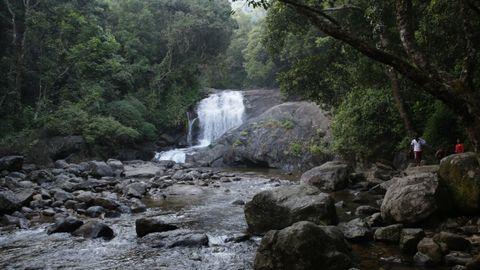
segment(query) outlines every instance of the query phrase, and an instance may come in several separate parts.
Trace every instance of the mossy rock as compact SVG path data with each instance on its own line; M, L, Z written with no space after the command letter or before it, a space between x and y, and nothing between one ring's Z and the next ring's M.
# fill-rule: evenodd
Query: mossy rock
M478 156L474 153L463 153L449 156L443 159L442 159L438 173L442 185L444 185L450 194L452 202L458 212L465 214L478 214L480 211L480 165L478 160Z

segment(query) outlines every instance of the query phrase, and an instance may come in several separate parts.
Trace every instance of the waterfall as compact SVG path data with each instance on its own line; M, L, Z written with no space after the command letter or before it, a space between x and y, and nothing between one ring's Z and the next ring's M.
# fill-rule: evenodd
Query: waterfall
M242 93L238 91L221 91L223 92L212 94L206 98L200 101L197 107L197 112L198 118L192 119L190 122L190 116L188 116L189 120L188 128L187 141L193 144L193 139L192 132L194 121L199 120L200 131L199 144L186 148L180 148L158 153L156 155L156 160L172 160L178 163L184 163L187 154L192 152L196 149L209 146L213 142L222 136L226 132L231 129L238 127L242 124L245 110Z
M193 127L197 118L193 118L193 120L190 112L187 112L188 125L187 142L187 143L189 146L193 146Z

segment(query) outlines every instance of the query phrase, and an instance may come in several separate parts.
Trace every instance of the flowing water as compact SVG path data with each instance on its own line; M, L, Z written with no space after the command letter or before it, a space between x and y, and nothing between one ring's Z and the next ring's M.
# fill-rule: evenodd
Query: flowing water
M187 142L192 145L194 140L192 133L194 122L198 120L200 127L200 135L198 140L198 144L187 148L174 149L156 154L156 160L172 160L178 163L185 163L186 155L200 148L206 147L219 138L226 132L241 125L244 117L245 109L242 92L238 91L231 91L228 90L213 94L208 97L200 101L197 107L197 113L198 117L191 120L189 115Z

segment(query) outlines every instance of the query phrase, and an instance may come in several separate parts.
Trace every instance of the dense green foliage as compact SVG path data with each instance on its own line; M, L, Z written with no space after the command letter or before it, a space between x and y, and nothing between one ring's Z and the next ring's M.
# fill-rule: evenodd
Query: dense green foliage
M90 144L115 145L155 139L160 133L183 129L186 112L201 96L200 91L203 66L212 62L227 51L236 22L230 17L230 5L227 1L179 0L131 0L109 1L105 0L69 1L1 1L0 6L1 61L0 110L0 136L15 136L27 130L38 130L38 134L50 136L82 134Z

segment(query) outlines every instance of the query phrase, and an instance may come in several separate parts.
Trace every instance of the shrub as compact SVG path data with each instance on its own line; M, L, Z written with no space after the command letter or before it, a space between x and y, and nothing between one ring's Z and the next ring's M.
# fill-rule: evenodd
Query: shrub
M300 156L302 153L302 146L301 144L296 142L292 142L290 145L290 153L296 156Z
M58 110L53 113L46 116L40 120L40 122L44 129L48 134L52 136L61 135L63 136L68 135L81 134L84 128L88 122L90 117L79 105L75 104L69 104L59 108Z
M444 105L440 102L435 102L435 110L433 114L427 120L424 132L424 137L428 144L436 148L439 147L446 147L451 146L452 150L457 138L464 138L463 130L461 126L457 117Z
M144 121L144 116L140 110L137 103L131 99L129 100L124 100L116 101L112 102L107 106L108 114L113 117L123 125L128 127L139 128L145 120Z
M141 137L140 133L134 129L129 127L126 127L111 117L95 117L86 127L83 135L87 142L87 143L91 144L110 145L110 146L125 143L129 143L133 142Z
M153 124L147 122L143 122L139 128L138 129L139 132L145 139L153 141L154 140L157 138L157 130Z
M395 148L402 137L403 129L390 93L388 90L380 89L358 89L349 93L338 108L332 126L334 138L333 146L333 150L337 153L348 159L353 160L360 158L369 160L385 158L390 159L393 155Z

